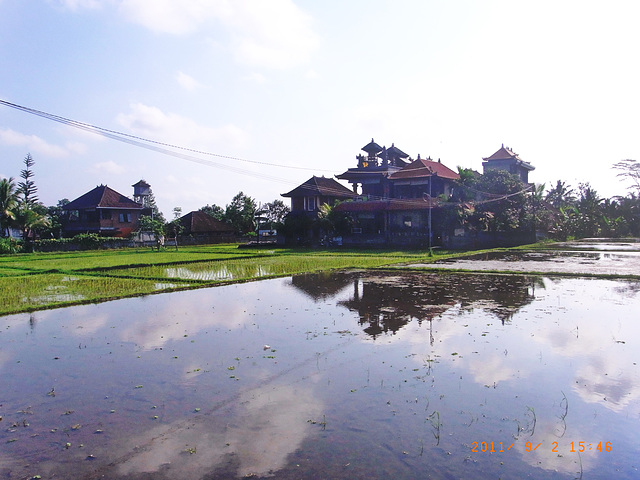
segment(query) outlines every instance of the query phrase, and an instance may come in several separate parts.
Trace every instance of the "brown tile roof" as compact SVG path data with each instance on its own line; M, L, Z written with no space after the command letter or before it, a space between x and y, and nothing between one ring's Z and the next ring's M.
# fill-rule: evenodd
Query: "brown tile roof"
M281 194L284 197L293 197L317 195L328 196L342 198L350 198L356 196L355 193L332 178L320 177L314 176L299 186L287 193Z
M233 233L235 228L221 221L202 211L193 211L181 217L179 221L182 226L185 227L185 234L194 233L198 234L211 233Z
M88 192L65 205L62 209L69 210L78 210L90 208L103 208L126 209L135 209L139 210L144 209L142 205L135 202L129 198L119 193L105 185L101 185Z
M513 159L521 160L518 155L509 148L502 145L501 148L489 157L483 158L484 161L495 160Z
M456 180L459 178L459 174L455 172L438 161L434 161L430 159L417 159L403 168L403 169L389 176L389 180L400 179L428 177L435 175L447 179Z

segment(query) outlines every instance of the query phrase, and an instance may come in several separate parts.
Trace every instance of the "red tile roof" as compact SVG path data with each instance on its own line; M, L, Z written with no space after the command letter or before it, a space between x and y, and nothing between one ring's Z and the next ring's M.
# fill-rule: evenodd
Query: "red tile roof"
M141 211L144 207L125 196L119 193L105 185L101 185L88 192L65 205L62 209L69 210L78 210L90 208L136 209Z
M444 178L454 180L459 179L459 175L455 172L438 161L437 162L430 159L417 159L399 171L389 176L389 180L413 178L429 177L435 175Z
M489 157L483 158L484 161L495 160L513 159L521 160L518 155L509 148L502 145L501 148Z

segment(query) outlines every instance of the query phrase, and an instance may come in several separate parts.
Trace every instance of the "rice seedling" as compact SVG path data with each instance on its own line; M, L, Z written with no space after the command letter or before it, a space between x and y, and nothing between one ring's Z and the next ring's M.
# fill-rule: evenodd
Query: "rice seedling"
M86 303L193 287L210 286L224 283L350 268L376 268L409 261L425 261L426 252L371 251L343 250L279 249L270 251L238 249L236 244L191 247L184 247L177 251L152 252L147 249L22 254L9 256L0 256L0 285L3 295L0 299L0 315L69 305Z

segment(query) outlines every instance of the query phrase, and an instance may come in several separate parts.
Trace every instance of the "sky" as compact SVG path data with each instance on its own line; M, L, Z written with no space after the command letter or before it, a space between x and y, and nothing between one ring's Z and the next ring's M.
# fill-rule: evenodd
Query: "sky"
M176 206L186 213L208 204L227 205L240 190L262 204L279 198L314 175L332 177L356 166L356 157L372 138L383 147L393 144L411 156L438 158L447 166L482 170L482 160L505 145L535 167L528 180L549 187L562 179L574 188L586 181L603 197L628 194L628 186L611 166L623 159L640 159L640 65L638 61L640 1L569 0L191 0L0 0L0 100L104 129L154 142L151 149L99 135L95 129L80 129L0 104L0 176L19 178L25 156L30 152L40 201L49 206L64 198L72 200L103 183L131 197L134 183L143 178L151 185L157 204L168 219Z

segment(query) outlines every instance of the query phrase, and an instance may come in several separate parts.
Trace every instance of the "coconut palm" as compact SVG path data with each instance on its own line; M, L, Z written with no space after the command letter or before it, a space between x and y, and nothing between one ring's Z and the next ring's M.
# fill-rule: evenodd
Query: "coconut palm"
M0 236L9 236L9 227L12 221L16 219L15 211L18 205L16 187L13 177L0 179Z

